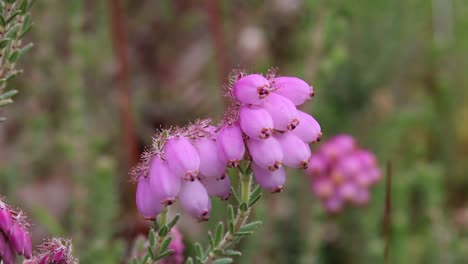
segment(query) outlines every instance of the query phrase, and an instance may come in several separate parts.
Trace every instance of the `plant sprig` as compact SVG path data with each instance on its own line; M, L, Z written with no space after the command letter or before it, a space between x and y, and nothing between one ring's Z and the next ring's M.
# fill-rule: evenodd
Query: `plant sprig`
M147 251L145 256L140 260L138 258L134 258L132 262L134 264L141 264L156 263L160 260L173 254L173 250L168 248L172 239L172 238L169 234L171 230L176 224L181 216L178 214L169 222L167 222L167 211L168 211L167 207L159 214L158 218L154 222L152 227L149 232L149 243L147 247Z
M28 51L32 48L33 43L23 44L22 40L26 33L31 29L32 24L29 12L35 0L0 0L0 108L13 102L12 97L17 94L17 90L6 91L8 81L20 74L22 70L16 68L16 62ZM0 118L0 123L6 119L4 118Z
M243 238L253 233L256 228L262 224L261 220L248 223L248 219L250 215L251 209L262 196L262 190L259 185L252 189L252 174L247 165L247 169L239 168L240 190L239 194L232 189L234 196L238 202L238 206L235 215L233 205L228 205L228 216L226 226L221 222L219 222L214 233L208 232L209 244L204 251L199 243L195 243L195 250L196 254L195 258L188 257L186 264L191 264L195 263L202 264L225 264L232 263L235 256L241 256L241 252L231 249L229 249Z

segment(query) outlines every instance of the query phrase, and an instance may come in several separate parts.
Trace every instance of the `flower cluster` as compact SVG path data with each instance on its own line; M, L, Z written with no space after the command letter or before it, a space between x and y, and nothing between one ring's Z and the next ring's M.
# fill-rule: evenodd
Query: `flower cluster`
M66 240L61 238L52 238L39 246L39 251L36 256L29 260L24 262L24 264L77 264L79 261L72 256L72 245L70 240Z
M334 213L341 211L345 204L349 203L357 205L363 205L367 203L370 197L369 187L376 183L380 178L380 171L374 154L367 150L362 149L358 147L353 137L349 135L337 135L323 144L317 153L312 155L307 172L312 176L312 187L313 191L321 200L327 212Z
M136 198L137 207L144 217L152 219L167 206L173 204L177 198L185 212L201 221L206 221L210 217L211 203L209 196L214 196L224 200L229 198L231 193L231 183L227 173L227 168L238 167L242 160L252 160L252 170L257 182L265 189L272 192L282 191L286 176L283 166L307 169L311 153L308 143L319 141L321 134L320 124L311 116L295 108L311 99L314 90L304 81L294 77L277 77L270 73L265 76L258 74L238 74L232 85L228 90L227 96L232 102L220 124L214 127L209 120L201 120L182 128L174 128L162 131L156 135L151 149L144 153L141 164L132 171L138 183Z
M170 234L172 238L168 248L174 251L173 252L169 257L168 255L168 257L161 260L161 264L180 264L184 263L184 254L185 246L183 242L183 237L179 230L175 227L171 229Z
M8 206L0 199L0 260L5 264L10 264L15 263L16 255L22 255L28 259L32 257L32 246L30 236L27 230L26 216L20 211L14 210Z

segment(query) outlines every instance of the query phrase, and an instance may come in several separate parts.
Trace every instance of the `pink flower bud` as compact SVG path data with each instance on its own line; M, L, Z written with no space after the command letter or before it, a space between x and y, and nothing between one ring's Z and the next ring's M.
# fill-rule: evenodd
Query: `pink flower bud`
M0 200L0 231L2 231L6 234L8 234L10 233L13 226L13 220L11 214L6 206L2 205Z
M179 195L179 200L184 211L193 217L201 221L206 221L210 218L211 202L207 192L205 188L200 181L196 180L191 182L187 181L183 182L181 191Z
M344 202L343 204L343 199L338 195L333 195L333 196L326 200L325 203L325 208L327 212L332 213L338 213L342 209Z
M207 138L198 138L194 143L195 148L196 148L200 158L200 164L199 168L200 176L205 177L222 178L226 170L226 164L222 162L218 154L218 148L216 143L214 140Z
M228 175L225 175L221 178L208 178L202 179L202 183L206 189L209 195L217 197L223 200L227 200L230 197L231 193L231 183Z
M309 165L307 171L309 175L314 176L322 175L322 174L326 173L327 165L328 165L326 160L323 156L318 154L313 154L315 155L312 155L309 161Z
M30 259L32 256L32 245L30 235L25 232L24 235L24 250L23 254L26 259Z
M276 170L280 168L283 160L283 154L281 146L275 138L271 137L263 140L257 140L249 139L247 142L250 154L253 160L258 166L263 168L272 171Z
M177 228L178 227L175 227L171 229L170 234L172 238L172 239L168 247L168 248L173 250L175 252L174 253L160 260L158 263L163 264L180 264L184 263L184 251L185 247L182 234L180 232Z
M217 138L218 153L223 163L230 167L235 167L239 165L240 160L242 160L245 153L245 147L243 139L241 129L237 123L232 125L225 124L218 133Z
M339 135L334 137L323 145L321 149L322 153L326 155L329 159L337 159L348 154L353 151L356 147L356 144L354 138L348 135Z
M310 115L304 112L298 110L299 125L293 131L294 134L306 143L315 142L319 140L322 134L321 132L321 128L318 122Z
M235 98L242 103L258 105L270 94L270 86L268 80L261 75L257 74L250 74L236 81L233 86L232 91Z
M9 236L9 240L13 248L16 252L17 254L21 255L24 253L24 249L25 245L24 246L25 238L24 240L25 233L23 229L19 225L15 223L12 228L11 232Z
M262 106L269 113L273 120L273 127L276 129L281 131L294 130L300 123L297 109L292 102L288 99L280 95L272 93L264 103Z
M247 106L247 105L240 108L239 115L239 120L240 126L245 134L251 138L256 139L264 139L268 138L272 135L273 127L273 122L272 118L268 112L262 108L253 106Z
M279 94L289 99L295 106L301 105L305 102L311 99L314 94L313 88L307 84L304 80L294 77L278 77L273 79L271 83L272 88L276 89L275 93Z
M172 138L167 141L164 149L165 153L166 159L171 170L175 175L187 180L193 181L198 177L200 161L197 151L187 138L181 136Z
M283 190L286 179L286 174L284 168L282 167L274 171L272 171L263 168L252 162L252 167L254 176L258 184L268 191L273 193L280 192Z
M136 191L136 202L137 208L142 215L147 219L154 219L157 214L161 212L164 206L161 200L158 200L151 186L149 178L139 178Z
M150 168L149 176L151 187L158 201L162 201L166 205L170 205L174 203L178 194L179 194L181 183L182 180L171 172L168 166L167 162L163 161L159 156L155 156L152 161Z
M275 138L279 143L281 145L281 149L283 153L283 161L282 159L283 164L289 167L297 168L306 169L308 168L309 160L311 156L311 151L308 145L299 138L290 132L284 133L278 133Z
M3 256L3 252L4 252L6 247L9 247L9 243L8 242L4 236L2 232L0 232L0 260L1 260Z
M315 194L321 199L324 200L329 198L333 195L334 191L334 184L329 178L321 176L319 177L314 177L312 180L312 189Z
M3 249L1 253L0 251L0 260L3 260L3 263L6 264L12 264L16 263L16 255L13 248L12 247L8 242L6 238L3 238L3 245ZM0 232L0 237L4 237L3 236ZM0 240L0 244L2 243ZM1 241L2 239L2 238L0 238Z
M358 192L358 189L356 185L351 182L347 182L341 185L340 185L338 190L339 194L344 200L351 201L355 198Z

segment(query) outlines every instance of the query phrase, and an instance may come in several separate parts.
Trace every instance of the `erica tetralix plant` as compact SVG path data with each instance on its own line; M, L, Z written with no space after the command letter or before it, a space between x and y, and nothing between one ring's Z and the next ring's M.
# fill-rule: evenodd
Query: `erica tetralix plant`
M53 238L46 241L39 246L39 250L32 259L23 262L23 264L77 264L80 262L72 256L72 245L71 241L61 238Z
M340 212L346 203L358 205L364 205L370 200L370 193L369 188L380 180L380 170L373 153L367 150L359 148L352 136L348 135L337 135L326 142L322 145L317 153L312 155L310 160L308 172L312 179L312 187L313 191L321 200L327 212L334 213Z
M26 218L22 211L12 209L12 208L3 202L0 197L0 263L9 264L16 263L17 256L21 255L28 259L32 257L32 246L30 236L27 229L28 225Z
M210 218L211 204L210 196L228 200L232 193L238 206L236 214L232 205L227 204L229 214L226 231L223 223L219 223L214 235L210 234L210 246L204 251L198 243L196 249L197 255L195 259L197 263L211 263L216 260L226 264L232 261L230 257L240 253L227 249L242 237L251 233L261 222L247 223L251 207L260 199L262 188L274 193L283 191L286 180L285 166L307 170L311 154L309 144L318 141L322 135L319 123L309 114L299 111L296 107L310 100L314 93L313 88L304 81L295 77L280 77L269 71L267 75L236 73L227 89L226 96L230 103L222 120L214 126L209 119L199 120L184 127L163 130L155 135L152 146L143 154L141 162L132 172L137 185L136 202L138 210L146 218L154 221L154 226L150 232L150 246L146 255L140 260L135 259L134 263L146 263L151 260L155 262L173 253L169 246L171 229L179 219L178 215L171 221L167 221L167 209L177 201L185 213L200 221L206 221ZM231 188L231 177L238 177L239 188ZM253 178L258 185L253 187ZM188 258L188 263L194 260Z

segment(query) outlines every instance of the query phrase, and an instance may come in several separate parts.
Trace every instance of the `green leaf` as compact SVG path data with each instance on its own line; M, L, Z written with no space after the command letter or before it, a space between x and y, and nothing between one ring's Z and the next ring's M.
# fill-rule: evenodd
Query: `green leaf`
M229 222L233 222L235 221L234 216L234 210L231 204L230 206L229 204L228 209Z
M255 206L255 203L259 201L259 200L262 196L262 194L257 195L259 196L251 197L251 199L249 199L249 203L248 206L249 208L253 206L254 204Z
M4 18L3 15L0 15L0 24L3 28L4 26L5 28L6 22Z
M180 217L180 214L177 214L169 223L168 225L169 229L172 229L177 223Z
M156 260L156 259L153 252L152 248L149 246L148 245L147 250L152 260Z
M193 260L190 256L186 261L185 264L193 264Z
M217 246L215 244L214 238L211 232L212 231L208 231L208 236L209 242L212 247L213 247Z
M258 196L262 194L262 189L260 185L257 185L253 191L251 192L249 200L250 200L254 197Z
M229 226L229 232L232 234L234 234L234 226L233 222L229 222L228 228Z
M225 256L241 256L242 254L241 252L234 250L224 250L223 253Z
M18 38L21 39L24 37L27 32L29 32L32 27L33 24L30 24L28 25L24 27L23 27L22 31L19 36Z
M166 250L168 247L172 239L172 237L168 236L170 237L166 237L166 240L165 238L161 245L161 249L159 250L163 251L167 251Z
M238 231L238 232L234 234L237 236L245 236L250 235L254 232L252 231Z
M14 61L15 63L18 58L20 54L21 53L17 50L15 50L10 56L8 60L13 63Z
M159 229L158 234L160 237L163 237L167 235L168 231L168 227L165 225L163 226Z
M8 24L15 19L16 16L20 14L20 11L16 11L6 20L6 24Z
M251 231L255 230L255 229L261 225L262 225L262 221L254 221L256 222L252 222L247 224L243 226L239 229L240 232Z
M13 103L13 100L9 99L4 99L6 100L0 100L0 107L2 107L9 104Z
M16 90L11 90L9 91L8 91L0 95L0 100L2 100L10 98L18 93L18 91Z
M246 203L244 201L243 203L241 203L239 208L241 209L239 210L245 211L243 212L247 211L248 207Z
M21 26L20 24L17 24L12 27L11 27L9 31L7 32L6 37L13 39L16 39L17 33L19 30Z
M222 258L218 259L212 262L214 264L226 264L233 263L233 259L231 258Z
M164 253L159 254L157 258L155 259L158 260L162 259L174 253L174 250L170 249L169 250L162 252Z
M219 222L217 226L215 240L215 246L219 245L219 244L221 241L223 237L224 233L224 226L222 222Z
M19 52L19 56L18 58L24 57L22 56L29 51L34 45L33 43L30 43L28 44L22 48Z
M194 244L195 250L197 256L203 259L203 250L200 244L198 242Z
M1 40L0 41L0 48L2 49L6 47L9 43L11 39L9 38L5 38Z
M21 13L21 14L25 14L27 12L28 8L28 0L23 0L20 5L19 8L18 8Z
M152 249L153 247L154 249L155 243L155 233L153 229L150 229L149 238L149 243Z
M237 203L240 203L240 199L236 191L232 186L231 188L231 192L233 195Z
M153 223L153 229L155 230L159 230L160 229L159 222L156 220L154 220Z

